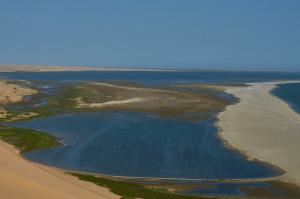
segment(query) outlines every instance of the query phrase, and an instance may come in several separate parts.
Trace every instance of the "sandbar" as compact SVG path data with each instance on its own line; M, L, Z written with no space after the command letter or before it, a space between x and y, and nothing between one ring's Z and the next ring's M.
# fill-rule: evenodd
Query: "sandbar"
M277 84L292 83L296 82L276 82L252 83L247 87L228 88L225 92L232 94L240 99L239 103L227 106L225 111L221 112L218 116L219 120L217 124L220 129L220 135L228 145L245 153L251 159L257 159L274 165L282 169L286 172L280 179L300 186L300 157L299 153L300 149L300 115L292 110L287 103L271 94L270 92Z

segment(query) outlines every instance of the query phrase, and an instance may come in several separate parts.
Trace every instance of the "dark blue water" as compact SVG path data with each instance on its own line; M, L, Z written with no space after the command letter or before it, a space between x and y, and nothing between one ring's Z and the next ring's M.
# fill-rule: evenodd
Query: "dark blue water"
M31 72L20 72L4 73L0 73L0 77L12 78L13 79L36 80L70 81L75 80L114 80L133 81L146 84L177 84L188 83L203 82L234 83L257 82L261 81L284 80L289 80L300 79L300 72L244 72L222 71L199 71L161 72L104 72L86 71L84 72L43 72L39 73Z
M162 118L147 114L142 113L114 112L105 112L103 113L84 113L76 115L66 115L56 116L17 123L16 126L31 128L48 132L62 139L66 145L62 147L32 152L25 154L27 158L35 161L54 166L75 170L101 173L120 176L132 176L174 178L214 179L270 177L279 173L268 166L247 160L238 153L224 147L222 142L217 136L217 130L214 125L214 121L210 120L199 122L190 122L167 118Z
M283 84L279 85L274 89L272 91L273 94L278 97L287 102L293 110L300 114L300 83L290 83L288 84Z

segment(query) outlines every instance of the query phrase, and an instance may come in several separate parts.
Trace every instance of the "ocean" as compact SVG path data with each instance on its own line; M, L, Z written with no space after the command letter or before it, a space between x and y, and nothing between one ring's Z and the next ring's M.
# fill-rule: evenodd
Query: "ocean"
M93 71L85 71L81 72L20 72L0 73L0 77L4 78L28 80L68 81L79 81L112 80L129 81L136 82L149 85L156 84L168 84L201 83L235 83L258 82L280 80L293 80L297 79L300 80L300 72L248 72L226 71L181 71L145 72L135 72L131 71L115 72L103 71L105 72Z
M278 97L288 103L290 107L291 108L296 112L299 114L300 114L300 83L291 83L287 84L283 84L279 85L275 88L272 90L272 94Z

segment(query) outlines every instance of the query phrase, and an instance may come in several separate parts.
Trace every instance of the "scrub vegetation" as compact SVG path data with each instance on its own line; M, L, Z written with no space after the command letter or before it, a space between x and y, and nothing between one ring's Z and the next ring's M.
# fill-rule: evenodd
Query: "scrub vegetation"
M115 82L75 82L62 85L53 92L46 94L41 92L32 97L28 102L21 102L18 109L8 110L16 120L23 120L47 116L69 112L81 112L104 111L121 111L136 112L153 113L165 117L176 117L194 120L198 120L208 117L210 113L222 110L232 101L221 96L222 91L214 91L201 88L188 89L175 87L152 87L135 84ZM33 108L32 103L36 101L44 101L48 102L43 106ZM15 117L25 112L34 114L30 117ZM14 119L7 119L8 122Z
M0 139L10 144L15 146L21 152L27 152L35 150L46 149L52 147L59 146L59 143L56 137L50 135L43 132L37 131L35 130L22 128L12 127L1 126L0 129Z
M139 184L128 182L114 180L98 177L91 175L80 174L74 173L69 173L71 174L76 177L77 177L81 180L88 181L100 186L107 187L112 192L116 194L121 196L124 199L132 199L136 198L151 199L202 199L218 199L215 197L194 196L190 196L173 193L165 189L159 188L147 187L147 185ZM230 199L227 197L217 197L220 199Z

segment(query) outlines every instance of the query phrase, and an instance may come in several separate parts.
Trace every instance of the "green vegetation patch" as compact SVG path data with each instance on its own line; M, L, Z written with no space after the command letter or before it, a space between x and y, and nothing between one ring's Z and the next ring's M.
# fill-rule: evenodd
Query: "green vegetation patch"
M21 152L26 152L34 150L45 149L51 147L57 146L60 144L59 143L56 137L50 135L42 132L30 129L11 127L1 126L0 129L0 139L8 143L13 145L18 148Z
M83 90L75 85L69 85L67 86L61 87L58 92L49 96L47 96L43 99L46 99L48 103L46 107L44 108L51 109L70 109L75 107L76 103L74 100L75 97L80 96L83 94Z
M11 105L6 108L11 115L1 121L8 122L26 120L71 112L83 112L106 111L123 111L149 113L157 114L161 116L170 117L176 117L193 121L207 118L211 112L222 110L230 103L229 100L220 97L211 91L203 90L200 92L198 88L196 91L189 89L179 89L175 87L143 87L139 85L132 85L126 82L113 84L107 83L83 82L73 82L60 85L54 90L49 92L41 92L33 96L26 102L22 102L18 104ZM101 106L96 105L111 101L121 101L135 98L140 98L142 102L130 103L117 103L113 105ZM32 106L42 101L48 102L41 106ZM23 113L34 113L34 115L24 116Z
M112 192L120 196L125 199L139 198L148 199L217 199L214 197L191 196L190 196L173 193L161 188L155 188L147 187L147 185L145 185L133 183L102 178L91 175L80 174L76 173L69 173L72 175L77 177L81 180L91 182L97 185L102 186L108 188Z

